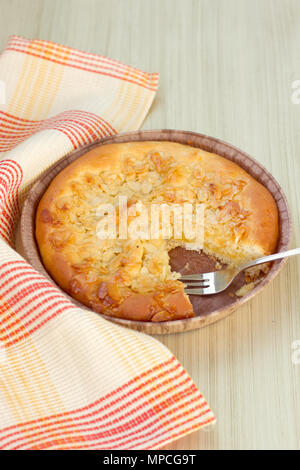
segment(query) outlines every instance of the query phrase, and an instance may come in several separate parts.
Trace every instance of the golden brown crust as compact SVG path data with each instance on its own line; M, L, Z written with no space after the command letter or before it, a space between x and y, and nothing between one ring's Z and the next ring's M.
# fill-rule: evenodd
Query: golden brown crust
M122 192L130 195L132 204L140 199L144 202L195 202L204 204L207 216L205 228L204 251L215 255L221 260L235 264L273 252L276 247L278 232L278 216L276 204L268 190L257 182L239 166L224 158L192 147L171 142L136 142L100 146L75 161L56 176L41 199L36 216L36 237L45 267L60 286L74 297L96 311L118 317L144 321L162 321L189 317L193 315L191 303L183 290L183 286L170 271L167 252L170 247L165 240L152 241L108 242L98 240L94 232L96 221L91 208L94 201L111 202ZM176 244L185 246L186 241Z

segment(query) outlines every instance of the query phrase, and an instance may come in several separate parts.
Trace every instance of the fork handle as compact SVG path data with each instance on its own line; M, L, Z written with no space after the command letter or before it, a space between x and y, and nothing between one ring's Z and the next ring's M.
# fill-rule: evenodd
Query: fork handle
M257 265L268 262L287 257L293 256L299 254L300 254L300 248L296 248L291 250L281 252L267 256L254 260L241 266L241 270Z

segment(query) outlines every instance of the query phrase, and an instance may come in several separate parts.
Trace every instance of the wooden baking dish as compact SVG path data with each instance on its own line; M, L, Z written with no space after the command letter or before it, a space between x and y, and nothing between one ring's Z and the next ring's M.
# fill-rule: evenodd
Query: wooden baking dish
M289 208L282 189L269 172L247 154L231 145L214 138L192 132L172 130L151 130L149 131L138 131L105 138L74 151L61 159L45 172L32 187L24 204L21 216L20 229L21 241L23 254L36 270L42 273L54 283L42 264L35 238L35 214L37 206L44 192L54 177L69 164L88 151L98 146L113 143L153 140L160 141L172 141L197 147L207 151L215 153L235 162L269 190L276 202L279 214L279 237L277 251L282 251L288 249L291 232L291 222ZM255 288L243 297L238 297L231 295L244 283L242 274L226 291L216 295L204 296L190 296L196 316L185 320L170 321L158 323L142 322L114 318L102 315L106 319L137 330L152 334L160 334L180 332L202 327L225 317L231 313L239 306L261 291L276 275L285 263L285 259L274 262L268 273ZM170 253L171 265L175 270L180 272L188 261L189 271L184 272L205 272L214 270L214 262L205 255L189 251L182 248L177 248ZM64 293L72 302L86 309L88 308Z

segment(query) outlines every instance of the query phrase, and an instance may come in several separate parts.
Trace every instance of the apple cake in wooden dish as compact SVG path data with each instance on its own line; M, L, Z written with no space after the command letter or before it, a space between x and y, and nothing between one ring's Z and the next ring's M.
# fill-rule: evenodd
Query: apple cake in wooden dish
M114 321L151 333L180 331L203 326L225 316L257 292L273 278L283 264L284 260L268 265L262 265L241 274L227 290L219 294L203 296L186 296L180 274L210 271L242 263L288 247L290 236L290 218L286 200L279 186L270 174L250 157L232 146L215 139L191 132L162 130L158 131L143 131L107 138L71 153L48 170L33 187L24 205L21 220L21 236L25 254L34 267L50 276L66 293L82 305Z

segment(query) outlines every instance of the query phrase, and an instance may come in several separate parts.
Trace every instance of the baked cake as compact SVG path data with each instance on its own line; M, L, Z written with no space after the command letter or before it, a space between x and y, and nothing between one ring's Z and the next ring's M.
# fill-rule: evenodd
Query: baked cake
M184 292L184 284L179 281L180 274L171 271L168 252L177 246L199 250L218 259L222 263L234 265L272 253L276 247L278 232L278 214L276 204L268 190L236 164L220 156L186 145L170 142L158 142L152 141L102 145L87 153L73 162L55 177L41 199L36 214L36 237L43 263L54 280L69 294L95 311L110 316L134 320L154 322L186 318L194 316L193 308L188 296ZM115 209L116 223L121 220L120 195L126 200L127 222L133 221L139 214L139 203L148 208L156 204L196 204L204 209L203 242L186 238L177 239L173 233L155 238L121 238L118 223L114 238L103 238L99 234L99 223L108 215L98 210L111 204ZM171 227L175 219L170 216Z

